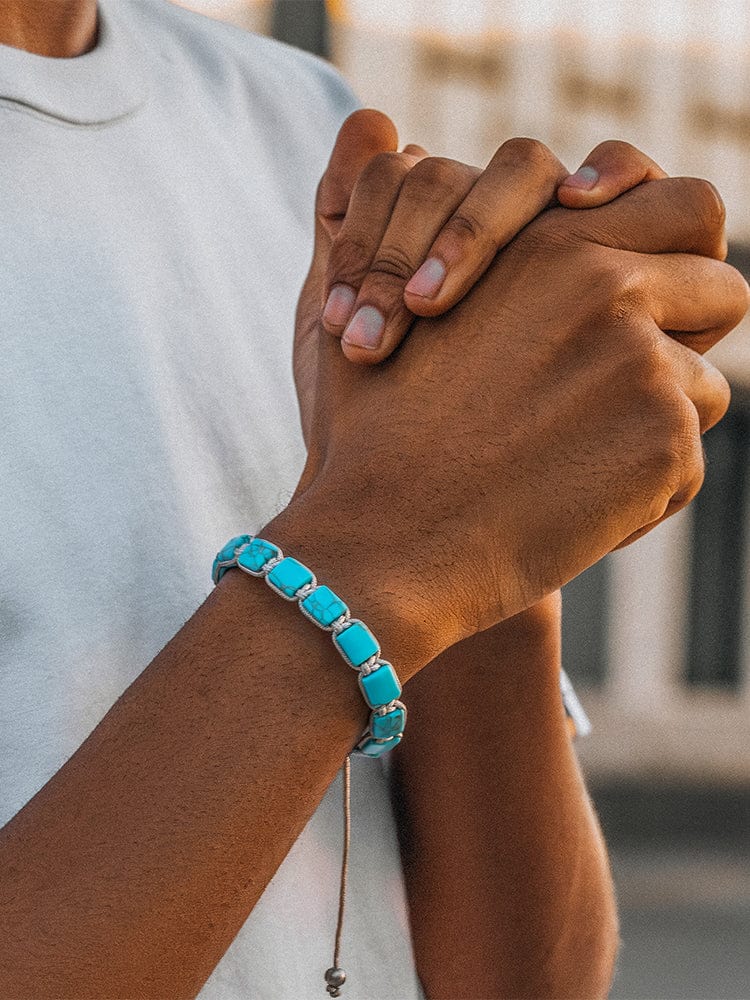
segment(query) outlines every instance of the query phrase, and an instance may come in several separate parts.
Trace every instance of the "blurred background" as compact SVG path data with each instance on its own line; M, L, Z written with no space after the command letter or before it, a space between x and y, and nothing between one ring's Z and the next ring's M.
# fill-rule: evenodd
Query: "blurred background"
M612 555L566 587L565 597L565 666L593 723L593 734L579 743L579 753L610 847L621 909L623 946L612 998L750 1000L750 630L750 561L746 552L747 476L750 463L750 323L714 352L714 358L733 384L733 402L727 418L706 436L707 478L696 503L633 547ZM732 262L750 279L750 5L738 0L713 5L700 0L564 0L398 0L182 0L186 6L306 48L334 61L365 104L385 110L396 121L403 141L420 142L428 151L484 165L504 139L517 134L542 138L572 170L598 141L625 138L646 151L670 173L705 176L717 185L727 203Z

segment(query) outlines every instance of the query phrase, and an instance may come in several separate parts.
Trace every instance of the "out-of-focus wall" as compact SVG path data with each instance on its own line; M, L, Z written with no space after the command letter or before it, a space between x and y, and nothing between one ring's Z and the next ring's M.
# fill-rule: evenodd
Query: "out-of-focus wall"
M750 187L746 182L750 137L750 8L740 0L710 6L702 0L615 0L606 4L572 0L535 4L518 0L438 0L384 5L370 0L349 0L336 24L335 60L366 102L393 113L411 139L429 141L436 152L485 162L500 142L511 134L530 134L547 141L572 168L595 143L615 135L648 150L669 172L711 177L720 187L729 207L730 237L750 241Z

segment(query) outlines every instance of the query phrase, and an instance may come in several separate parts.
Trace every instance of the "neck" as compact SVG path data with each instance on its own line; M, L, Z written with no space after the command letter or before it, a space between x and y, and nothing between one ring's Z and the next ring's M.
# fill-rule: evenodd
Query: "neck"
M0 44L25 50L43 56L58 58L72 58L83 54L95 47L97 35L97 0L0 0Z

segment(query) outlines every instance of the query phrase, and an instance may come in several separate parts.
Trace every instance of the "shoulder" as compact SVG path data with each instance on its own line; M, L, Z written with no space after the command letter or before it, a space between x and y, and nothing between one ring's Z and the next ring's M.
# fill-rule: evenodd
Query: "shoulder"
M333 118L338 123L359 106L359 101L338 72L325 61L298 49L188 10L166 0L117 0L116 16L126 18L139 43L172 65L199 77L205 87L213 90L224 106L233 99L242 101L243 96L263 103L267 109L274 105L296 117L312 114L314 118ZM232 86L239 83L247 89L247 94L232 92Z

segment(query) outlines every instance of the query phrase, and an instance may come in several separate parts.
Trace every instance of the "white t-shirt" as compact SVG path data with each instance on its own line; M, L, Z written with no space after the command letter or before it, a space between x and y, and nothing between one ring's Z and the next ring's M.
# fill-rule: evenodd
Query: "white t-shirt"
M305 458L290 364L294 307L311 253L313 193L340 123L357 103L333 71L312 57L155 0L106 0L97 48L76 60L49 59L0 45L0 214L4 252L0 275L0 533L0 825L8 821L67 760L120 695L208 595L212 555L228 537L261 526L287 503ZM303 1000L323 997L336 917L341 825L338 778L204 989L203 999ZM417 1000L419 993L410 941L400 860L383 768L362 759L354 765L354 841L344 955L349 1000Z

